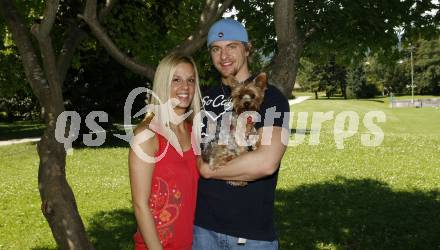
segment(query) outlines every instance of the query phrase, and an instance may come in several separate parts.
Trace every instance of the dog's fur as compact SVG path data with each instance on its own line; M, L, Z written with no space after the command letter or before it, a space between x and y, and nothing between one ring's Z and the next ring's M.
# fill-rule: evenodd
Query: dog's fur
M217 123L215 138L203 146L202 154L203 160L208 163L211 169L215 170L224 165L229 161L242 154L257 148L257 142L255 139L257 134L252 117L249 115L245 120L241 114L248 111L259 111L264 98L264 94L267 87L267 74L261 73L252 80L245 81L244 83L239 83L235 78L231 76L225 79L224 83L231 88L231 94L233 109L232 115L223 115L222 120L223 126L229 126L229 130L225 129L221 129L222 125ZM228 184L235 186L247 186L247 181L228 181Z

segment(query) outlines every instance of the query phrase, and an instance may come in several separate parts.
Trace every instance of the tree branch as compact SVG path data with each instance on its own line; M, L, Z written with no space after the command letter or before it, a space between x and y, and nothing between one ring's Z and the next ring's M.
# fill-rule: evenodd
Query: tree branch
M78 16L83 19L87 22L84 18L86 18L89 20L96 19L97 7L97 1L95 0L87 0L86 3L86 5L84 11L84 15L83 13L84 19L82 16Z
M73 22L67 30L67 37L64 42L61 50L57 60L57 66L59 78L62 84L64 82L68 69L70 68L73 56L77 47L82 41L84 39L88 36L86 32L82 29L84 25L82 25L78 22ZM107 0L104 8L101 9L99 13L99 20L102 21L109 15L112 9L117 1L115 0Z
M223 0L225 1L215 0L205 0L205 6L200 16L198 25L194 32L188 37L180 44L173 49L173 51L178 51L187 54L191 55L203 46L205 42L209 28L224 12L229 7L233 0ZM222 1L221 6L219 6Z
M100 24L96 15L97 5L97 0L87 0L84 15L77 15L85 21L90 28L94 36L113 58L121 64L134 72L144 76L151 80L154 78L155 69L148 65L142 64L136 61L125 54L115 45L104 29ZM203 46L207 35L208 30L214 21L218 19L234 0L206 0L204 9L200 17L197 29L183 42L174 48L173 52L177 52L188 54L192 54ZM107 0L106 6L99 16L101 20L101 15L108 13L110 8L114 5L115 0Z
M59 0L47 0L43 16L43 19L40 24L34 24L31 29L33 34L36 36L46 37L49 36L51 30L55 21L56 15L59 5Z
M127 68L138 74L142 75L146 77L151 80L154 80L154 75L155 69L148 65L142 64L136 61L125 54L116 46L100 24L97 19L96 12L96 0L87 0L86 7L83 15L77 15L87 23L95 37L100 43L114 59Z
M318 25L314 22L312 22L309 26L309 28L308 26L305 32L304 39L305 40L311 39L309 38L316 33L318 29Z
M52 106L57 114L53 114L55 118L58 116L58 112L61 112L63 108L63 99L62 95L61 84L58 73L55 59L55 55L52 44L50 33L53 26L59 5L59 0L47 0L45 8L43 21L39 24L34 24L30 30L37 39L39 43L43 67L47 81L49 82L50 96L51 97L48 105Z
M75 25L71 25L68 29L67 33L67 37L64 42L61 50L57 60L57 66L59 79L62 84L65 79L67 72L71 65L75 50L82 40L86 38L87 34L82 29Z
M33 91L39 100L41 105L43 105L44 96L48 96L48 85L36 53L32 45L31 37L23 18L20 14L13 1L9 0L0 0L0 14L2 15L12 34L15 42L22 58L25 73Z
M108 16L111 11L116 3L117 3L117 0L106 0L105 7L101 9L98 15L98 20L102 22L105 18L107 16Z

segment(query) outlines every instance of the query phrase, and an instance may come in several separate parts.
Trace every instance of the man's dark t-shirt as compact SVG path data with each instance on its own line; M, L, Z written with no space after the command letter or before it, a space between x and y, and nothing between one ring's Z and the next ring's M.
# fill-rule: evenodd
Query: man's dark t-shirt
M270 241L276 240L276 235L273 218L274 202L274 196L278 174L278 169L274 174L250 183L244 187L237 187L227 184L226 181L220 180L200 178L198 188L197 205L195 219L195 224L206 229L225 234L248 239ZM288 128L289 117L287 112L289 112L289 106L287 100L277 88L269 84L259 113L262 119L254 125L257 129L266 126L275 126ZM222 84L214 87L209 90L204 97L203 100L205 110L213 112L216 115L212 119L220 120L222 115L228 111L228 100L230 100L230 88ZM270 119L265 120L266 109L270 109L279 113L274 120ZM205 119L205 129L207 120Z

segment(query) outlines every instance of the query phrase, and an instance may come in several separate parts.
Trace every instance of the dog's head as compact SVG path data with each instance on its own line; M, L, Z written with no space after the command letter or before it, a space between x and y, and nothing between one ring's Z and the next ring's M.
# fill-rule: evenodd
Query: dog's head
M267 87L267 81L268 81L266 73L262 72L253 79L240 83L233 77L228 77L225 81L226 84L231 87L232 91L231 94L234 111L238 114L240 114L245 111L257 111L259 110L264 98L264 94Z

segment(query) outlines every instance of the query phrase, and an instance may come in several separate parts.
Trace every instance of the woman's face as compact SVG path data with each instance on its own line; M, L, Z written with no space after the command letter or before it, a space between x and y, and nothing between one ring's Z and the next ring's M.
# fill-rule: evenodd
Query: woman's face
M191 104L193 97L194 97L196 80L194 69L192 64L186 63L179 63L176 68L175 72L171 80L171 88L170 98L175 98L179 101L178 105L174 108L175 112L180 114L184 113Z

